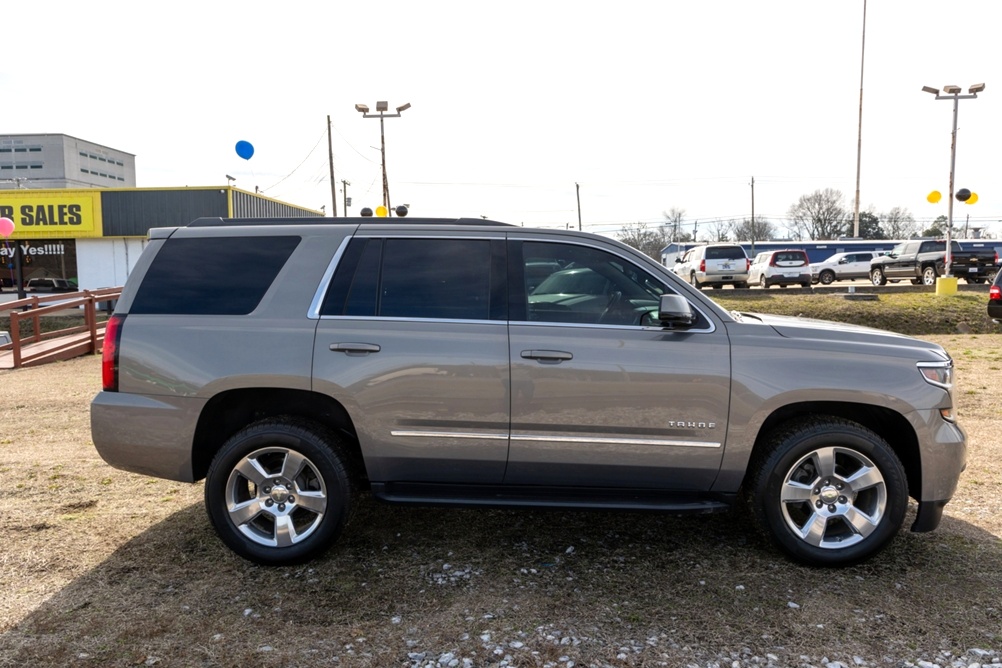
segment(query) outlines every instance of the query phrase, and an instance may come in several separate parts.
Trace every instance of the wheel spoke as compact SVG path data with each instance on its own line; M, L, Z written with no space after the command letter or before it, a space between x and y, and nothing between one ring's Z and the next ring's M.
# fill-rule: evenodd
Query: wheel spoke
M234 524L239 527L247 524L256 518L263 510L258 499L252 499L232 506L228 510L229 515Z
M298 537L292 518L288 515L280 515L275 517L275 539L278 547L288 547L294 544Z
M244 458L235 466L235 471L256 485L260 486L268 476L267 473L256 459Z
M884 480L879 470L875 467L863 467L846 479L847 483L851 484L853 490L857 492L884 484Z
M864 537L869 536L877 527L879 520L876 520L858 509L854 507L849 507L844 516L847 521L857 533Z
M792 481L787 481L784 485L781 494L781 501L785 503L793 503L809 501L812 493L812 485L806 485Z
M801 538L813 546L820 546L823 541L827 524L827 518L817 513L812 513L812 515L801 529Z
M305 492L299 491L296 497L296 504L300 507L317 514L321 515L326 511L327 505L327 499L323 492Z
M295 480L300 474L307 464L307 460L300 453L290 450L286 454L281 473L284 478L288 480Z
M832 446L825 448L820 448L814 452L818 475L822 477L835 475L835 450Z

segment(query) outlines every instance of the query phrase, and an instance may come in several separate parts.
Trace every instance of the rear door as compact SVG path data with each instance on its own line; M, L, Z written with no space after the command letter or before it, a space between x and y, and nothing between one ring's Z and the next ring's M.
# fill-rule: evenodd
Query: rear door
M730 394L730 361L727 334L704 313L693 330L673 332L641 324L642 314L656 308L659 295L670 288L665 277L656 276L616 250L578 241L513 235L509 247L511 286L511 447L504 483L514 485L709 490L721 462ZM564 266L584 269L604 278L604 292L566 303L567 309L553 309L553 300L521 291L519 278L526 257L547 257ZM601 310L591 308L597 301L605 305Z
M389 233L385 229L360 232L346 244L335 260L337 268L321 306L314 348L314 389L337 398L353 419L370 479L378 482L501 483L507 459L509 419L509 375L505 246L503 232L491 231L422 233L418 228Z
M853 279L858 278L865 278L869 275L870 263L874 255L872 252L862 252L860 253L854 253L846 256L846 263L838 268L840 277Z

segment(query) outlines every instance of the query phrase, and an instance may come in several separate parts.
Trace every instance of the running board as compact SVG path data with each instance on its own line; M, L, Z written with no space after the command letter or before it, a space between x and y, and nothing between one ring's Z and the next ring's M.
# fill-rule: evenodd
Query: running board
M516 507L535 508L650 511L684 514L702 514L726 511L733 505L736 494L706 494L668 492L661 490L647 490L596 488L550 488L535 486L476 485L415 483L373 483L370 488L374 497L387 503L441 506L504 508Z

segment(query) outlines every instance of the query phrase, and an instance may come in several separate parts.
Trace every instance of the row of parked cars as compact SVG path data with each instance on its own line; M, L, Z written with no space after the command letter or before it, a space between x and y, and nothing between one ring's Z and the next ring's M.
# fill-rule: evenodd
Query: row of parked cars
M676 259L673 271L699 289L709 286L718 289L726 285L741 288L757 285L762 287L796 285L807 288L812 284L830 285L837 280L872 280L874 260L889 254L883 251L858 251L837 253L820 263L811 264L805 251L796 249L776 250L759 253L752 259L748 258L742 246L735 244L709 244L690 249ZM988 316L997 322L1002 322L1002 272L995 271L992 278L987 309ZM887 263L879 263L881 282L874 280L875 284L886 284ZM967 278L968 282L985 282L979 278ZM911 282L925 282L924 277Z
M758 253L753 260L748 258L743 247L738 244L710 244L691 248L675 261L674 272L695 287L701 289L707 286L718 289L728 284L736 288L746 288L753 285L763 287L795 285L810 287L812 280L811 266L806 252L798 249L775 250Z

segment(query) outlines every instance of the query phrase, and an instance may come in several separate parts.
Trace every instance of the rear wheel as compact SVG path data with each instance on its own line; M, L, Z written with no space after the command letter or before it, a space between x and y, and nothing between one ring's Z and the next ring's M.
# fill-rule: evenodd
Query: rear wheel
M355 484L349 473L347 452L336 435L322 426L292 418L271 418L248 426L228 440L214 458L205 480L205 505L210 519L221 540L240 556L263 565L284 565L304 562L321 554L335 542L348 522L355 498Z
M695 272L690 273L690 283L694 288L702 290L704 286L697 280Z
M870 276L872 284L876 286L882 286L886 284L887 280L885 275L883 271L880 267L876 267L871 269Z
M764 289L766 289L770 286L764 274L760 276L759 281L759 286Z
M902 464L890 446L876 434L856 423L836 418L814 417L794 422L775 433L752 465L747 483L746 500L758 528L792 558L811 565L844 566L867 559L883 548L901 529L907 507L907 482Z
M922 283L927 286L931 286L935 285L937 277L937 269L933 266L928 266L923 268L922 277Z

